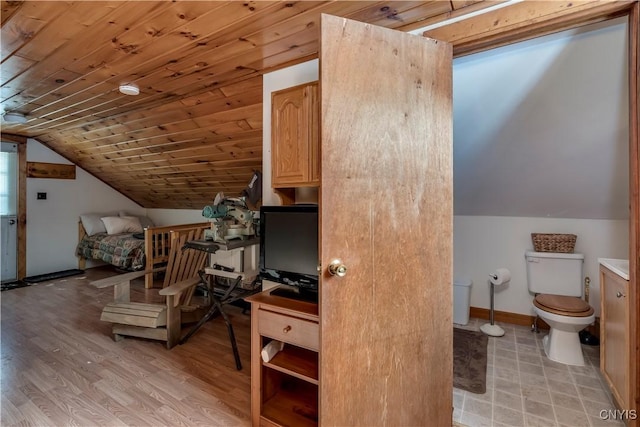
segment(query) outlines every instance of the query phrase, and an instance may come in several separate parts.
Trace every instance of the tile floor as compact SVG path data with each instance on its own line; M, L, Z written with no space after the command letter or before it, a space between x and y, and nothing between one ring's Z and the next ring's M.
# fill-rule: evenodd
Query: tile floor
M481 395L454 388L454 421L469 427L482 426L569 426L574 427L623 426L623 422L600 419L600 410L614 410L608 387L599 370L599 346L582 346L588 364L583 367L568 366L551 361L543 354L542 338L548 331L542 331L538 334L532 333L528 327L499 323L505 331L504 337L488 337L487 392ZM476 330L488 321L472 318L468 325L461 328Z

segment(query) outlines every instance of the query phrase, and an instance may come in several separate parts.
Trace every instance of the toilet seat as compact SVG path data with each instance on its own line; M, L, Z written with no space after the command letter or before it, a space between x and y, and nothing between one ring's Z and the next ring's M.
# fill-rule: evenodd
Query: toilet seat
M577 297L573 297L547 294L538 294L532 303L541 310L559 315L573 317L586 317L590 316L594 313L594 309L587 303L583 300Z

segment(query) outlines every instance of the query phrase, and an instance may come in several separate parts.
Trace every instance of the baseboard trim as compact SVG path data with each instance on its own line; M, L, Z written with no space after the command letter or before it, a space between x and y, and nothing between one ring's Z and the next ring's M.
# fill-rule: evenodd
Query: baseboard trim
M494 310L494 321L530 327L533 323L535 319L535 316L521 314ZM470 307L470 317L490 320L490 310L485 308ZM542 320L538 318L538 328L548 330L549 328L548 324Z
M535 316L521 314L494 310L494 321L530 327L533 323L535 319ZM470 307L470 317L472 317L489 320L490 318L490 310L485 308ZM597 317L593 325L588 326L588 330L590 333L598 338L600 337L600 326L599 317ZM548 324L542 320L538 318L538 329L549 330L550 328Z

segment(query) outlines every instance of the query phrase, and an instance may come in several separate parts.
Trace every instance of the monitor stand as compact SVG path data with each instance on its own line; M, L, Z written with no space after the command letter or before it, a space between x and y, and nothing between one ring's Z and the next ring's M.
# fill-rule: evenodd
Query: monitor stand
M308 302L318 304L318 294L317 292L304 289L292 289L279 287L270 291L270 295L283 297L292 299L300 301Z

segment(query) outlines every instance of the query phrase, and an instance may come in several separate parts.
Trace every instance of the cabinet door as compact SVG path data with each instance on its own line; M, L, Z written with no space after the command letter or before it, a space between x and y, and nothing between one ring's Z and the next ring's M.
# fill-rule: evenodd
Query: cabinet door
M629 356L630 352L629 331L628 282L624 281L616 276L605 272L601 274L602 294L602 333L603 337L601 351L601 369L611 388L614 396L621 408L630 408L629 403Z
M313 186L318 186L320 183L320 162L319 153L320 149L319 134L319 109L318 86L317 82L306 86L305 90L307 91L310 111L309 146L310 155L309 164L309 184Z
M317 171L317 166L312 166L312 160L317 152L317 129L316 119L312 116L317 109L317 83L298 86L273 93L272 98L272 187L284 187L318 184L318 176L313 176L313 171ZM312 143L316 143L316 147L312 147Z
M373 425L452 425L452 121L451 104L452 78L452 50L450 44L322 14L320 58L320 136L321 140L320 231L320 255L322 265L320 299L320 424L328 426ZM333 259L340 259L348 269L344 277L330 275L326 268Z

